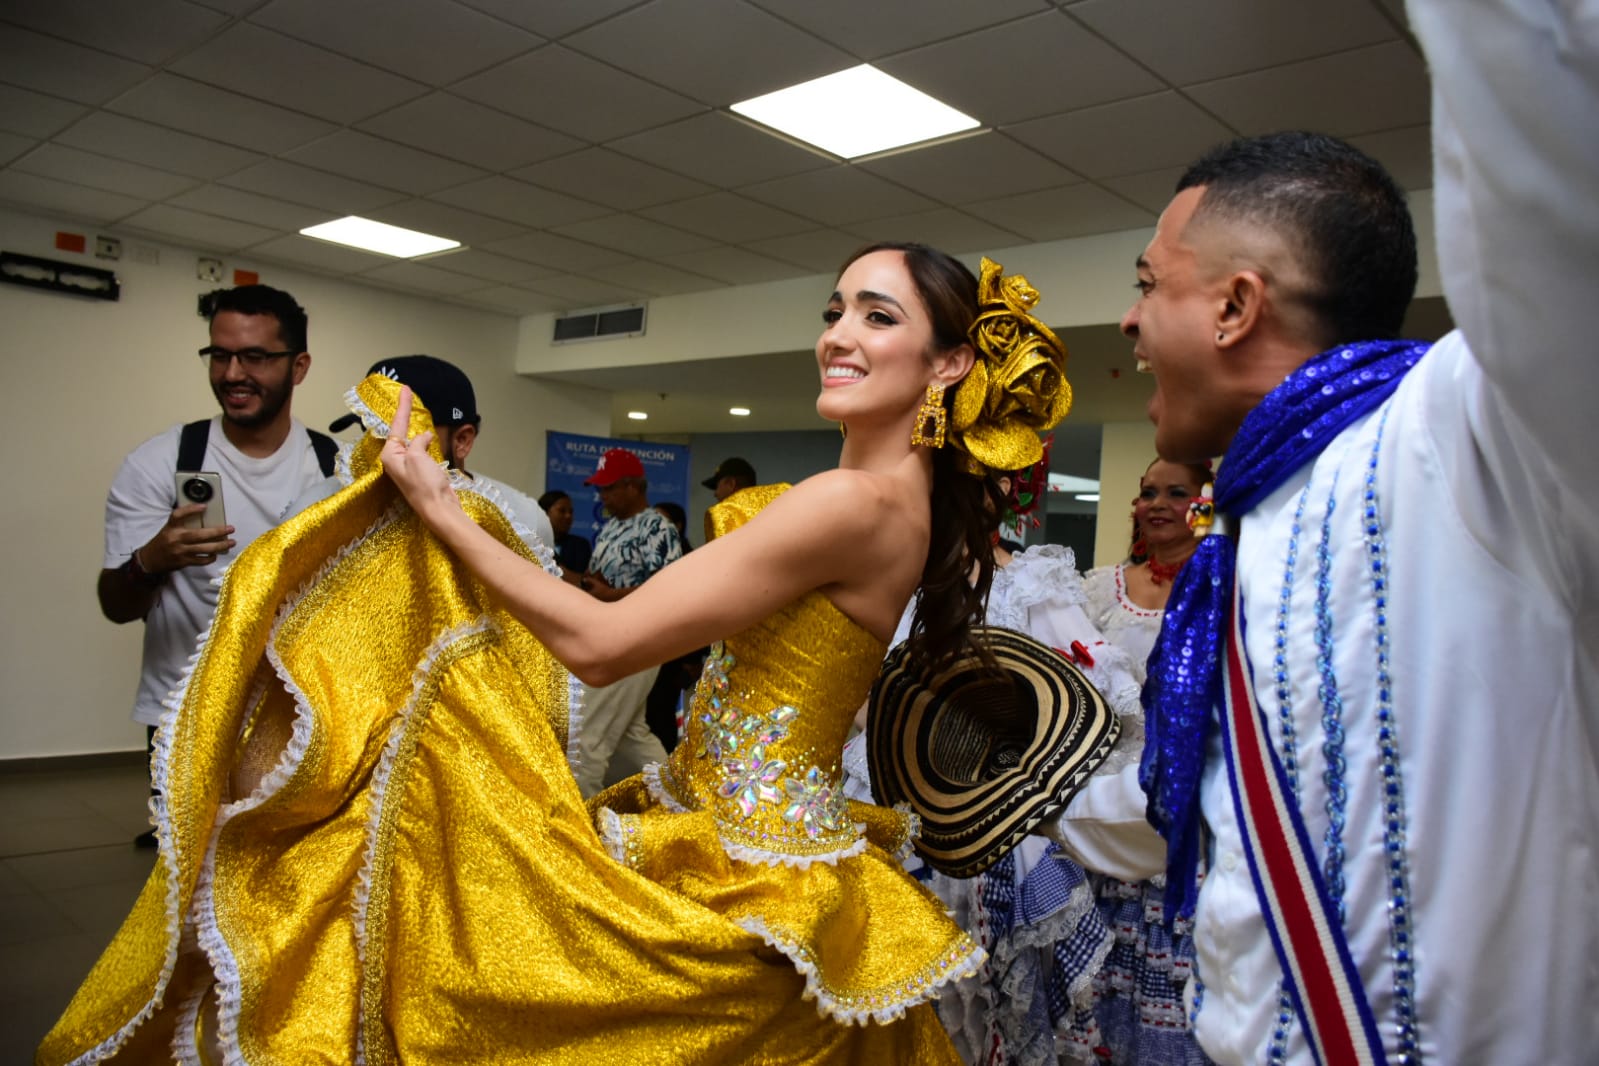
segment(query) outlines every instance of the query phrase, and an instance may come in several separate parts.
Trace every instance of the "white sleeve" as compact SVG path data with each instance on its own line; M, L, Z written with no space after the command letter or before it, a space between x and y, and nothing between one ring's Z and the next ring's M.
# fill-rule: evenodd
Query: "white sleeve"
M166 523L174 506L174 478L177 456L177 428L145 441L124 459L108 492L105 513L105 551L103 565L104 569L114 569L126 561L134 550L151 540Z
M1139 782L1136 762L1113 775L1094 777L1057 818L1038 827L1037 833L1058 843L1069 856L1090 871L1128 881L1142 881L1166 871L1166 842L1146 820L1146 796Z
M1440 269L1450 309L1486 381L1476 439L1493 478L1527 480L1537 509L1523 518L1529 535L1538 536L1536 524L1556 526L1558 538L1542 566L1578 605L1599 602L1599 496L1591 489L1593 408L1599 392L1599 353L1594 352L1593 296L1599 280L1599 0L1409 0L1409 15L1429 62L1432 80L1436 226Z

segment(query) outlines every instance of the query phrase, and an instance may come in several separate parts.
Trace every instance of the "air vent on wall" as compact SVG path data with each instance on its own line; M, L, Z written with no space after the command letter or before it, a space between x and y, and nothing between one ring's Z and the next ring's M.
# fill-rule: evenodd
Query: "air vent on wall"
M557 317L554 324L552 342L557 344L629 336L640 336L645 332L645 305L626 305L574 313Z

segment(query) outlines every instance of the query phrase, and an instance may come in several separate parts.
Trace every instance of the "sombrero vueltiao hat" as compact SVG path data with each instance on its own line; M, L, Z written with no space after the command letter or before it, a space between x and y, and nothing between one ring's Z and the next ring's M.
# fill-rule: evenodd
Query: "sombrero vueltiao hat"
M868 760L874 793L883 804L908 803L923 823L916 849L931 866L954 877L973 877L1001 858L1042 822L1058 814L1109 755L1121 729L1115 714L1072 661L1026 635L996 627L974 626L973 638L991 650L1001 671L984 670L975 657L964 658L930 676L911 667L904 644L891 651L871 692L868 726Z

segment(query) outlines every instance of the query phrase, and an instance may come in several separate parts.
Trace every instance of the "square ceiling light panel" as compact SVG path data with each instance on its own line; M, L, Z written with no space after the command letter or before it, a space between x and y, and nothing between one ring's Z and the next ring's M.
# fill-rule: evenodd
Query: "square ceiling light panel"
M862 65L732 105L732 112L844 159L854 159L975 130L980 122L869 65Z
M355 216L354 215L301 229L298 233L316 239L400 258L412 258L461 247L458 241Z

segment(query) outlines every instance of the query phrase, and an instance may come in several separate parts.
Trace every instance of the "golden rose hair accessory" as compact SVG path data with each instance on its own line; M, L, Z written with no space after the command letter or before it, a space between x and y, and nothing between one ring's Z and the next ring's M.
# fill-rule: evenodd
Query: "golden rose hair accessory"
M1039 434L1056 426L1071 408L1072 391L1063 371L1067 352L1060 339L1031 312L1040 295L1022 275L1003 276L1001 266L985 257L981 262L978 293L979 313L968 334L978 356L971 371L955 390L948 437L972 462L992 470L1013 471L1032 467L1044 453Z

